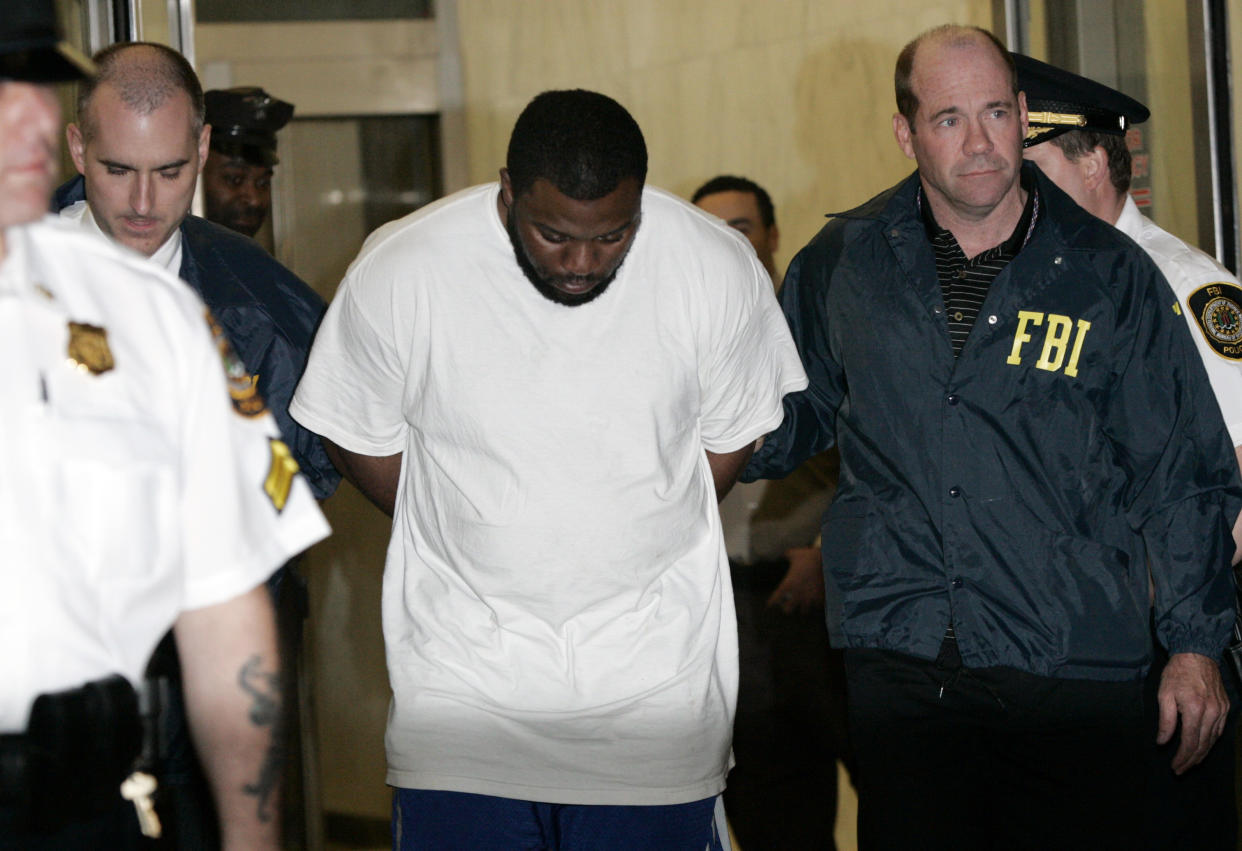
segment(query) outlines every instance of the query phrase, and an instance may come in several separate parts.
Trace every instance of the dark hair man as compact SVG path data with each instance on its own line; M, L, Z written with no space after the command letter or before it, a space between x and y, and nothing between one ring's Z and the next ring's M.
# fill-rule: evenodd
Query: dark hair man
M730 826L743 848L833 848L837 795L837 759L845 754L843 677L839 652L829 648L823 613L824 589L818 531L823 504L830 499L838 476L836 452L815 457L780 481L743 483L735 486L719 505L737 613L740 663L738 701L733 730L733 750L737 764L730 772L724 798ZM780 242L773 204L766 190L747 178L723 174L707 181L692 194L692 203L717 216L748 239L775 284L777 280L773 253Z
M389 783L396 787L394 841L402 849L512 849L537 836L556 836L558 849L720 848L712 814L726 774L737 671L735 628L715 495L727 490L756 438L780 417L780 397L804 379L758 259L727 228L666 193L645 186L646 148L639 126L619 103L599 93L577 90L541 93L518 116L499 181L460 192L381 228L369 237L325 316L292 407L295 416L328 440L344 471L394 522L385 575L385 637L394 696L387 734Z
M206 120L211 128L209 151L203 171L204 214L207 219L249 237L255 237L266 220L271 208L271 185L275 165L279 164L276 133L289 122L294 110L293 105L272 97L260 87L247 86L221 90L212 90L205 93Z
M1238 461L1242 466L1242 291L1236 278L1210 256L1165 231L1143 215L1129 194L1132 160L1124 137L1128 128L1147 119L1149 112L1143 105L1114 89L1023 55L1015 54L1020 86L1026 95L1031 119L1025 155L1084 209L1130 236L1153 259L1173 289L1211 383L1215 399L1225 419ZM1163 723L1152 737L1163 744L1151 748L1146 837L1152 848L1235 849L1237 825L1234 786L1234 731L1237 711L1231 713L1224 734L1197 768L1174 775L1170 765L1176 744L1173 725L1176 717L1169 707L1159 715ZM1150 692L1160 682L1167 657L1156 636L1156 660L1148 677ZM1242 554L1242 514L1234 524L1235 565ZM1236 687L1229 696L1237 701Z
M69 149L80 176L58 189L54 206L63 216L135 250L182 278L202 297L240 361L234 361L233 394L246 406L270 405L295 461L318 499L329 496L340 479L318 438L291 420L287 409L325 305L314 291L252 241L189 213L197 176L206 157L211 128L205 124L204 95L195 73L183 56L167 46L149 43L122 43L105 48L94 57L99 76L79 87L78 122L65 128ZM209 797L194 768L183 726L177 723L176 689L169 712L171 777L184 781L174 794L169 782L161 804L178 812L182 843L192 842L189 836L213 830ZM303 582L294 569L279 570L270 581L280 618L282 646L296 660L306 603ZM177 677L170 647L157 652L156 670L175 683ZM288 684L292 695L296 672L290 666Z
M923 34L904 50L895 79L907 98L892 121L898 144L919 170L901 184L829 223L793 261L780 296L813 386L786 399L786 420L754 456L746 475L779 475L838 440L843 474L823 530L829 632L845 648L851 734L858 770L861 842L871 848L1121 847L1140 844L1147 728L1143 717L1143 676L1150 661L1147 561L1156 585L1156 630L1172 655L1160 686L1163 710L1181 722L1178 770L1200 761L1222 729L1227 706L1217 665L1233 620L1230 528L1242 502L1238 471L1206 377L1154 263L1130 241L1087 213L1021 158L1028 113L1009 54L981 30L946 25Z
M771 198L765 189L748 179L730 175L720 175L708 181L696 190L691 199L694 204L722 219L731 227L745 235L755 249L757 255L774 282L779 280L776 272L774 255L779 246L779 231Z
M280 668L272 606L262 581L283 561L328 532L305 484L286 464L275 422L260 406L243 416L227 400L220 342L207 329L202 302L171 275L62 220L45 216L56 170L59 106L51 84L94 73L92 63L59 38L53 0L32 0L10 6L0 18L0 333L3 479L0 489L0 626L6 647L0 666L0 849L137 848L139 824L153 836L161 827L149 815L154 785L145 759L137 690L154 645L171 625L176 633L194 730L216 795L227 848L279 849L278 792L266 771L281 751L273 724L280 704Z

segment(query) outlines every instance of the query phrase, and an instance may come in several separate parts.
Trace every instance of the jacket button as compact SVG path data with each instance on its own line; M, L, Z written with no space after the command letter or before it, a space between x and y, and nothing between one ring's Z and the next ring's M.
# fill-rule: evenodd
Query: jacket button
M948 492L951 497L956 498L960 497L961 493L961 488L957 486L952 486Z
M961 588L963 584L962 578L958 577L954 577L951 584L953 588Z
M1062 265L1063 261L1062 256L1056 256L1053 260L1054 265Z
M998 320L997 316L993 314L988 316L987 321L989 325L993 325L997 324Z
M947 403L950 405L957 405L959 401L959 396L956 394L949 394L946 399Z

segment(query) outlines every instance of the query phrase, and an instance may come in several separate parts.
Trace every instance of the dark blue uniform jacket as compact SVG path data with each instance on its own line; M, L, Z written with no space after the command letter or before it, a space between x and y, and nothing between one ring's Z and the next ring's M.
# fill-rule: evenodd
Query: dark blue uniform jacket
M951 349L933 253L916 206L917 173L861 207L836 217L797 255L787 274L780 298L811 382L808 390L785 397L785 420L752 460L743 478L780 477L837 441L841 457L840 484L822 527L829 629L836 646L882 648L934 659L951 618L966 666L1007 666L1047 676L1118 680L1140 677L1149 660L1148 557L1155 580L1158 635L1171 652L1192 651L1219 658L1234 618L1230 528L1242 502L1236 460L1210 386L1172 292L1154 264L1125 235L1087 214L1030 165L1042 205L1030 241L995 280L959 359Z
M318 437L290 418L288 407L305 365L315 330L327 306L311 288L249 238L190 214L182 223L182 258L180 275L203 299L246 368L258 377L258 387L315 496L321 500L332 494L340 480ZM52 208L57 211L85 198L84 182L80 176L58 188Z

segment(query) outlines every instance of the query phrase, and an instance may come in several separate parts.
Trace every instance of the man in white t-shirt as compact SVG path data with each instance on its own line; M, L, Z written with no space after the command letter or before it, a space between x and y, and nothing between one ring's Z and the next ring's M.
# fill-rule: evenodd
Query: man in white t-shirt
M136 691L154 646L171 625L177 636L193 730L212 782L225 849L279 849L280 668L272 606L263 583L283 561L326 535L327 527L263 403L226 381L227 344L209 332L205 307L184 284L143 259L46 213L56 169L59 105L51 84L93 72L91 63L59 39L52 0L29 0L0 15L0 355L6 367L0 373L0 470L0 759L0 845L1 849L136 848L152 790ZM157 824L145 817L143 830L154 835Z
M1148 108L1124 94L1102 84L1026 56L1015 54L1020 84L1026 94L1031 120L1025 155L1085 210L1123 231L1153 259L1177 296L1178 308L1187 321L1239 459L1242 466L1242 290L1236 277L1210 256L1159 227L1141 213L1129 193L1133 161L1123 133L1132 125L1147 120ZM1170 741L1172 727L1157 729L1161 742L1150 749L1145 835L1151 848L1235 849L1237 833L1236 802L1234 791L1234 744L1237 713L1234 709L1219 739L1198 766L1175 773L1171 766L1176 740ZM1147 677L1151 701L1168 657L1157 643L1155 661ZM1234 524L1235 564L1242 558L1242 514ZM1236 681L1226 672L1221 672L1233 702L1237 703Z
M781 420L781 397L806 382L764 269L740 235L666 192L645 188L646 150L640 129L623 107L604 95L578 90L545 92L529 103L515 124L500 182L461 191L371 234L328 310L291 408L294 418L325 437L343 472L394 520L385 573L383 611L389 673L394 693L387 732L388 782L396 788L394 837L401 848L706 848L712 843L713 807L725 779L737 678L736 629L716 496L726 491L757 438Z

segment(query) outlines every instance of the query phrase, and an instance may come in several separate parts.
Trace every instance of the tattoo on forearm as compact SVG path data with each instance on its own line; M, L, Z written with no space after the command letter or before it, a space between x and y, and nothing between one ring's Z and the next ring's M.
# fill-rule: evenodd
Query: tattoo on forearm
M253 699L248 715L255 727L271 727L271 742L255 782L243 785L244 793L257 797L257 814L260 821L266 822L272 819L271 805L274 793L279 782L285 758L285 728L282 701L282 680L278 671L266 672L260 670L261 658L254 654L239 671L238 680L240 688Z

